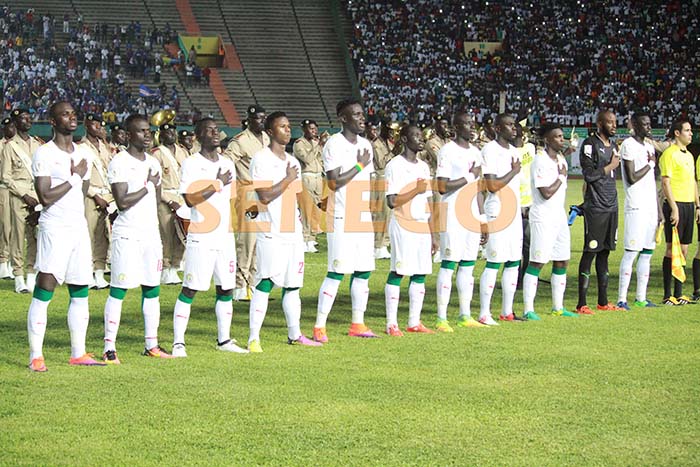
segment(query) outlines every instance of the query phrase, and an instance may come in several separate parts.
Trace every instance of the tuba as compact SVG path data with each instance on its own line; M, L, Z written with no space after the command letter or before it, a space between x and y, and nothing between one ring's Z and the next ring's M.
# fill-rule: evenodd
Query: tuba
M150 122L151 125L158 127L167 123L173 123L176 117L176 113L175 110L169 109L164 110L159 110L151 117ZM154 133L154 145L156 146L160 145L159 138L160 130L156 130Z

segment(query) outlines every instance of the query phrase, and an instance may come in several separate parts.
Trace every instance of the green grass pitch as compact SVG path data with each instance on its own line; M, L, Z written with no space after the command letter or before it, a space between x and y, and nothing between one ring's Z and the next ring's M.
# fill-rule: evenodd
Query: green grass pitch
M700 305L569 318L550 317L550 288L542 282L536 302L542 322L506 323L491 329L457 329L455 334L362 340L345 337L350 317L347 277L328 321L329 344L320 349L288 347L279 291L274 292L262 334L263 355L232 355L215 351L216 324L213 311L214 289L196 296L187 336L189 358L162 362L140 356L144 338L138 290L128 292L118 342L121 367L75 368L68 366L69 340L66 322L67 290L60 288L51 304L45 348L48 374L31 374L27 369L26 314L30 296L13 294L11 281L0 282L0 317L0 465L432 465L526 465L531 466L700 465ZM320 254L308 254L303 299L302 330L309 335L314 321L318 288L325 273L325 247ZM389 261L380 261L372 279L367 323L377 332L384 330L384 287ZM107 291L90 292L91 320L87 350L102 354L102 313ZM571 310L576 304L576 271L581 249L583 224L579 218L572 229L572 253L565 304ZM162 287L160 338L166 349L172 345L172 311L179 287ZM233 335L244 343L248 333L248 303L234 303ZM662 294L660 245L653 259L649 297L658 303ZM435 316L435 277L428 277L423 321L432 327ZM611 257L610 301L616 300L621 244ZM402 328L407 320L407 284L404 280L399 317ZM579 203L581 183L573 180L568 195L570 204ZM457 301L454 289L449 314L455 320ZM596 286L593 278L588 303L595 303ZM515 310L522 312L522 294L518 291ZM500 309L500 293L494 293L494 310ZM479 262L475 273L477 280L485 263Z

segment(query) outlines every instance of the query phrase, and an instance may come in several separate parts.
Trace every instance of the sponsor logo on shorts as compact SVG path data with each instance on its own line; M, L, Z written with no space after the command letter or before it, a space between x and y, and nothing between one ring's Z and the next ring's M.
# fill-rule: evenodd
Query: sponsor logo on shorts
M591 240L589 243L589 248L593 249L597 248L598 244L597 240Z

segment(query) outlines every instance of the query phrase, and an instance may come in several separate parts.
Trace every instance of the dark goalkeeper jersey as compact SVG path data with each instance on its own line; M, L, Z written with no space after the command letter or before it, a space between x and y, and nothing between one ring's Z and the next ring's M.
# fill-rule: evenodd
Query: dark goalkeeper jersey
M618 147L613 143L607 148L598 136L594 135L583 141L580 153L580 161L584 179L586 183L586 190L584 196L584 210L595 212L612 212L618 209L616 178L617 169L605 175L604 167L610 162L613 152Z

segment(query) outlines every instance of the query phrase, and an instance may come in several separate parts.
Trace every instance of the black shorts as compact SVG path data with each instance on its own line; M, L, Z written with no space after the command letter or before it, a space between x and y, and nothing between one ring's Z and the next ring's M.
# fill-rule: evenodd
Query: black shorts
M616 246L618 225L618 211L608 212L591 212L584 209L584 243L583 252L598 252L602 250L615 250Z
M695 204L692 202L677 202L679 214L679 221L677 226L680 242L682 244L688 245L692 243L693 239L693 233L695 221ZM662 206L662 210L664 218L664 231L666 243L672 243L672 225L670 219L671 209L669 204L665 201Z

